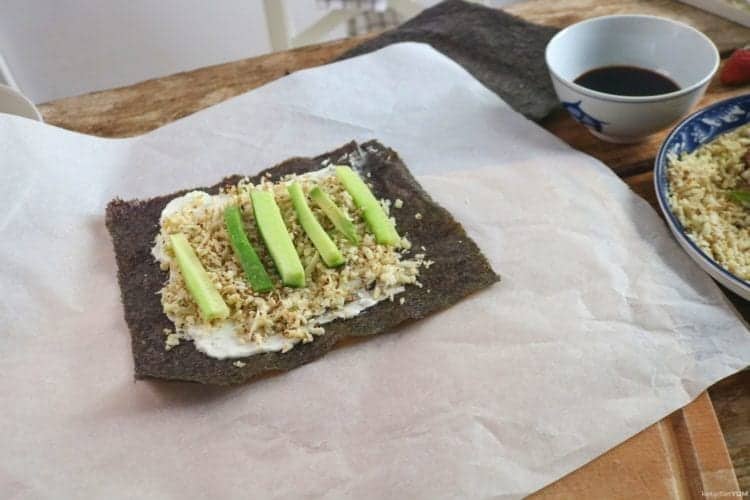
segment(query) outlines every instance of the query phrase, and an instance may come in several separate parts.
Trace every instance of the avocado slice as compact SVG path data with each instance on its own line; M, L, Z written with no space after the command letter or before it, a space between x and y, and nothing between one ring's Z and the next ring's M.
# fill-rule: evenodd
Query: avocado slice
M217 290L184 234L178 233L170 236L171 245L179 268L187 288L193 299L197 304L204 320L209 321L215 319L224 319L229 316L230 310Z
M289 193L298 219L305 232L312 242L319 253L326 266L331 267L337 267L345 263L345 259L337 247L315 217L307 202L301 186L295 182L288 185L287 189Z
M265 191L254 190L250 195L258 229L282 279L284 285L292 287L303 287L305 283L305 273L301 262L272 193Z
M400 238L393 224L383 209L380 203L369 188L356 172L347 166L336 166L335 171L339 180L352 197L354 202L361 211L364 219L371 231L374 233L377 243L385 245L396 245L400 243Z
M359 245L359 238L356 232L354 224L338 206L331 199L325 191L316 186L309 193L310 197L313 201L323 212L336 228L339 231L350 241L355 245Z
M273 284L257 254L247 236L242 219L242 215L239 207L235 205L230 205L225 208L224 216L226 228L230 238L231 245L248 281L255 292L261 293L269 291L273 288Z

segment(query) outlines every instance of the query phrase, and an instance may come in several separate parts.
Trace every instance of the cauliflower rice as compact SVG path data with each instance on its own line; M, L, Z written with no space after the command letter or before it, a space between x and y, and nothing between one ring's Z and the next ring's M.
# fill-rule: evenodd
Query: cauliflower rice
M411 243L404 236L400 248L378 245L360 217L351 197L332 174L315 179L305 176L288 176L276 183L265 181L253 186L246 180L224 189L221 194L210 197L201 191L187 194L187 202L174 212L162 216L161 230L156 239L154 253L161 263L162 269L169 271L169 279L161 291L161 301L165 314L175 323L172 343L179 342L188 327L204 323L197 307L187 290L171 249L168 236L175 233L184 233L231 311L230 320L239 327L236 334L241 342L262 344L271 335L282 335L286 340L284 351L290 349L298 342L311 342L315 336L324 334L325 328L315 320L325 314L338 311L355 298L359 290L367 289L375 300L392 299L408 285L422 286L418 280L420 268L431 265L424 253L410 254ZM253 189L263 189L273 193L306 272L306 286L302 288L283 287L276 276L274 289L267 293L256 293L251 289L233 252L223 218L224 206L238 204L245 215L245 227L249 237L268 271L274 276L274 266L253 222L253 213L249 193ZM342 268L327 268L298 222L286 186L293 181L298 181L306 195L316 185L324 189L355 223L357 231L362 237L360 245L354 245L336 231L319 209L311 205L312 210L347 259ZM383 207L388 212L390 200L381 200Z
M750 148L750 126L745 126L721 136L691 153L669 157L668 177L669 185L669 202L671 209L681 222L687 234L706 254L733 274L746 281L750 281L750 209L730 199L729 193L738 189L746 189L750 181L750 169L744 158Z

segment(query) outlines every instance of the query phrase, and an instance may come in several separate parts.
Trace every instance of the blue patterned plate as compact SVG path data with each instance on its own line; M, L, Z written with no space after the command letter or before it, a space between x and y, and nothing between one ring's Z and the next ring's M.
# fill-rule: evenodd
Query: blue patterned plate
M668 199L668 155L693 151L702 145L711 141L720 135L750 122L750 95L743 95L715 103L687 117L676 126L664 141L655 159L654 179L657 198L660 207L672 232L681 246L700 267L720 283L745 299L750 301L750 283L731 273L707 255L687 235L680 221L670 209Z

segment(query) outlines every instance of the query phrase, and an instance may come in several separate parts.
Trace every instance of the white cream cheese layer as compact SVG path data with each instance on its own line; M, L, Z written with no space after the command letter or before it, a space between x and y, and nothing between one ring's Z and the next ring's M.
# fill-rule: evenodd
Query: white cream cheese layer
M193 342L196 349L213 358L224 359L242 358L261 353L285 351L294 346L300 340L287 338L280 334L269 335L260 343L247 341L238 335L239 329L233 321L227 319L215 326L205 325L197 325L189 326L182 332L182 336ZM336 309L330 309L321 315L310 320L315 325L322 325L341 318L351 318L382 301L405 291L404 286L395 286L385 290L383 295L376 299L366 288L354 289L357 298ZM223 208L231 198L225 195L211 195L202 191L192 191L180 197L173 199L166 205L161 214L160 223L167 217L179 211L188 204L197 199L201 199L201 207L214 207ZM164 250L165 243L160 232L151 251L154 258L161 263L169 263L172 259ZM320 179L333 174L333 166L327 167L298 176L298 178ZM174 322L175 318L166 315Z
M191 191L182 196L170 200L161 213L159 222L161 226L165 218L178 212L187 205L197 200L201 200L201 204L196 210L197 213L211 207L223 208L231 199L231 197L223 194L211 195L203 191ZM152 255L159 263L168 263L171 259L164 250L165 242L161 232L156 236L154 245L151 250Z
M219 359L236 358L241 358L265 352L275 352L287 350L296 344L300 340L286 338L278 334L268 336L262 343L250 342L245 341L237 335L238 329L233 321L223 321L218 326L196 325L188 327L184 333L187 338L193 341L196 349L211 357ZM321 325L342 318L350 318L388 298L404 291L404 287L400 286L387 290L387 296L375 299L369 291L363 290L358 291L358 298L345 304L342 308L328 311L312 320L315 325Z

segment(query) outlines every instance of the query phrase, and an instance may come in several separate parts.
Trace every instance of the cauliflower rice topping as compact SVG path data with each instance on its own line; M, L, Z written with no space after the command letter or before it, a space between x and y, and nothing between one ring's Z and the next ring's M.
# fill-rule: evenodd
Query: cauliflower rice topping
M750 149L750 125L726 134L688 154L670 158L668 172L670 191L668 200L672 210L677 216L691 239L708 255L738 277L750 282L750 210L731 200L729 193L737 189L746 189L750 181L750 168L745 157Z
M287 176L277 183L264 180L256 186L245 179L214 196L201 192L188 193L175 210L165 210L162 215L160 232L157 236L153 252L161 264L161 269L169 271L169 279L161 291L161 302L165 313L175 325L175 334L186 337L186 330L197 325L215 327L226 320L205 323L186 288L169 243L169 235L177 233L185 234L212 281L231 311L229 319L235 325L235 334L241 342L262 344L268 337L281 335L285 341L283 352L298 342L309 342L325 331L322 323L335 319L348 303L353 302L365 292L376 301L391 299L407 285L421 286L418 280L420 267L431 265L423 252L409 257L410 242L404 236L400 248L377 245L351 199L329 167L311 175ZM359 246L353 245L337 231L316 205L310 204L315 215L346 258L346 264L339 268L326 268L315 248L299 224L286 187L291 181L298 181L306 195L316 185L320 186L352 220L362 238ZM273 193L305 270L307 285L303 288L283 287L255 224L249 192L254 189L262 189ZM242 210L247 234L276 286L271 292L257 294L253 292L232 249L224 222L223 211L228 204L237 204ZM390 201L382 199L383 208L389 213ZM169 345L176 341L171 336Z

